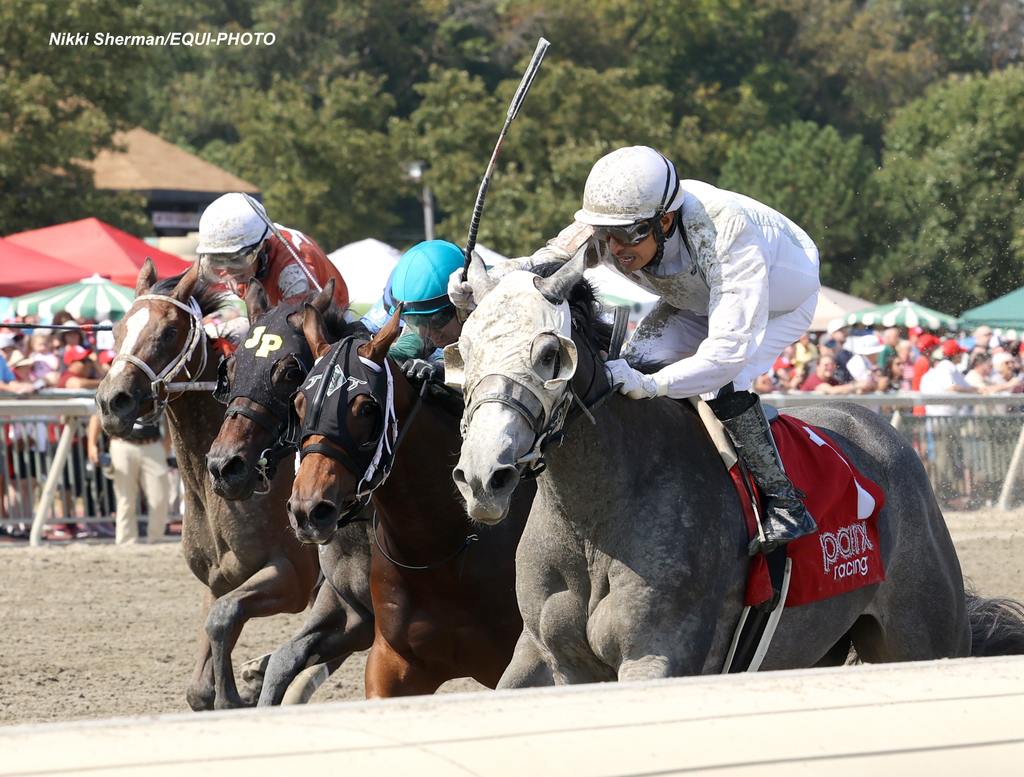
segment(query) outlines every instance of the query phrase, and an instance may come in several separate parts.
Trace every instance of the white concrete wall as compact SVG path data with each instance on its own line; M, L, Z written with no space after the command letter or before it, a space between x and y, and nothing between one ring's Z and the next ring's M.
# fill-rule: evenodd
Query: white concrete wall
M315 775L324 777L398 775L639 775L688 774L909 776L913 775L973 777L1024 774L1024 658L980 659L670 680L646 683L443 696L300 707L0 728L0 775L46 775Z

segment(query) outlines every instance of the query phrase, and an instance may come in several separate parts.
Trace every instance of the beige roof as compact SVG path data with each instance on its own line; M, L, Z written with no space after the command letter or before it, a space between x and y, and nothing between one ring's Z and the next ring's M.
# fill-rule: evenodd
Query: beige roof
M98 189L195 191L216 193L233 191L260 192L257 186L218 167L141 128L115 134L114 142L125 151L102 151L92 164L95 174L95 184Z

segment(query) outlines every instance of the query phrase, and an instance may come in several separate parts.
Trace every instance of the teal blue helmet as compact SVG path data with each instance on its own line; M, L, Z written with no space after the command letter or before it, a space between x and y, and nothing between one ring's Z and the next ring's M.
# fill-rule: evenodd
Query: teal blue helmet
M464 252L456 245L447 241L433 240L419 243L410 249L402 256L391 275L392 313L397 302L404 302L403 313L409 315L429 315L453 306L447 295L448 280L453 271L464 266Z

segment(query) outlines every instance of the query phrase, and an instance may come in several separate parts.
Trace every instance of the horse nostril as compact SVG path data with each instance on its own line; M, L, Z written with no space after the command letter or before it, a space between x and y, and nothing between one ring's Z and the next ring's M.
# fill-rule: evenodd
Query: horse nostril
M328 501L319 501L309 513L309 519L314 527L321 528L331 525L336 521L337 509L335 505Z
M233 455L220 467L219 478L229 481L236 481L244 478L246 474L246 467L242 458L237 455Z
M108 401L109 410L115 414L125 414L133 409L134 401L128 392L124 391L117 391Z
M466 478L464 473L460 468L456 468L453 472L452 476L455 483L462 486L466 485Z
M499 492L504 490L512 484L516 471L514 467L502 467L494 472L491 478L489 487L492 491Z

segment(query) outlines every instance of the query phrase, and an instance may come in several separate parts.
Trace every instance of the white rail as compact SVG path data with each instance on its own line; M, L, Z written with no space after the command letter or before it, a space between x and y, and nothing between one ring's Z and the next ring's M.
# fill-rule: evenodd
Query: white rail
M506 776L709 775L864 777L870 775L1019 775L1024 758L1020 711L1024 708L1024 657L993 659L971 659L685 678L626 684L613 683L530 690L457 694L212 713L171 715L0 728L0 775L103 775L242 774L253 777L295 774L405 774L420 777Z

